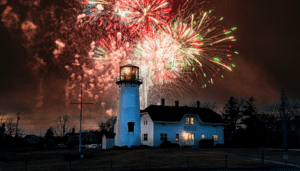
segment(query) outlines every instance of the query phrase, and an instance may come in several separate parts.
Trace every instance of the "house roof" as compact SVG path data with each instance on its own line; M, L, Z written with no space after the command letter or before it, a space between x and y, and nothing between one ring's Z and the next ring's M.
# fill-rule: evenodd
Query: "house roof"
M23 140L24 141L28 141L31 137L35 136L38 137L35 135L26 135Z
M198 108L183 106L178 107L174 106L173 106L152 105L148 106L145 110L141 110L141 113L145 112L149 113L150 116L153 121L161 121L176 122L180 122L185 114L194 114L198 115L202 122L207 123L225 123L221 116L210 109L206 108Z

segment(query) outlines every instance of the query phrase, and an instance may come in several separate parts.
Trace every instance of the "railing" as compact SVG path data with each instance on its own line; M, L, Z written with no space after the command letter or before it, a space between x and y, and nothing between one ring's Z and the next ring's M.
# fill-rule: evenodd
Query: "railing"
M130 79L127 80L122 77L117 76L119 77L116 78L116 82L122 82L120 81L125 82L129 82L140 83L144 80L140 79L134 79L128 80Z

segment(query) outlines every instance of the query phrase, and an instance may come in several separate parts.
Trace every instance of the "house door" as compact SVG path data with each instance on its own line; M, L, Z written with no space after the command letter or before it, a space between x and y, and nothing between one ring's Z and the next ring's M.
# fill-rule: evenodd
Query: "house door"
M194 134L192 133L186 133L188 134L187 139L186 145L194 145Z

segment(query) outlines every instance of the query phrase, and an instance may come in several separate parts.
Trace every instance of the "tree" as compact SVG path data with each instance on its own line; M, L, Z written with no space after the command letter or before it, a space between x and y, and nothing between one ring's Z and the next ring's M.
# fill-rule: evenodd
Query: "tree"
M54 131L52 127L51 127L46 131L45 136L45 138L50 139L54 139Z
M6 130L4 131L6 131L5 135L9 137L12 137L14 134L16 130L16 123L13 122L13 118L7 118L6 123Z
M64 137L66 133L70 131L69 124L68 122L70 117L67 115L63 115L65 116L60 116L55 119L56 126L55 124L54 129L54 134L57 136Z
M116 117L112 116L110 117L104 122L99 122L98 124L100 131L105 131L113 133L114 131L114 127L113 123L115 119L115 118Z
M224 119L228 124L225 128L225 133L227 133L227 135L232 132L235 132L237 124L238 118L239 120L242 116L241 111L240 109L243 104L243 100L240 101L240 103L238 103L238 100L233 97L230 97L228 101L223 109L223 114L222 114Z
M285 108L286 120L289 120L300 119L300 105L298 102L294 102L290 100L288 100L285 104ZM283 120L283 117L282 106L281 102L278 102L274 104L268 104L264 106L263 105L262 111L266 114L273 115L276 119L277 121L282 120Z
M259 119L259 117L254 114L257 114L257 112L256 108L254 104L254 98L252 97L251 96L247 102L246 100L246 105L243 106L243 109L245 110L242 111L244 118L243 118L241 123L247 125L247 130L254 129L255 125L255 123L256 125Z
M257 110L254 104L254 100L255 101L253 97L250 97L248 101L246 101L246 105L242 107L246 110L243 111L243 115L246 116L250 116L257 113Z

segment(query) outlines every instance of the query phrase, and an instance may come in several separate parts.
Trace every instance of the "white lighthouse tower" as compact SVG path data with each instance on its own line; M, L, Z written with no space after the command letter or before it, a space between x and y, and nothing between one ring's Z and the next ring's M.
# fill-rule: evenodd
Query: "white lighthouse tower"
M139 89L139 85L143 83L141 81L139 78L139 68L133 65L128 64L120 67L120 74L116 82L119 86L120 90L119 91L119 108L116 125L116 129L115 146L123 146L127 145L129 147L133 145L140 145L141 143L140 135L141 131L140 120L140 110Z

